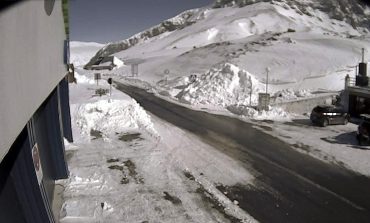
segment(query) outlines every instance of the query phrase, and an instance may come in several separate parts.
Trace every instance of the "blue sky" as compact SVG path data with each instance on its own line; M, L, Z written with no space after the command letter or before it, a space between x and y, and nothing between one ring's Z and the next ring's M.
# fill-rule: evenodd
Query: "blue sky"
M90 41L103 43L121 40L125 39L135 34L176 15L185 10L195 8L202 7L213 3L213 0L70 0L70 37L72 41Z

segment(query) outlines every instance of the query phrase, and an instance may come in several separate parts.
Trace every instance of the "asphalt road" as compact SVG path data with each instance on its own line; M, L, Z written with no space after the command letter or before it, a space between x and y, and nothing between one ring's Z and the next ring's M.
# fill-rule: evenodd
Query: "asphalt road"
M253 125L233 118L196 111L168 102L138 88L117 83L117 88L134 98L142 107L154 115L179 127L193 133L212 146L233 158L242 162L245 168L255 176L254 186L242 185L236 185L229 187L218 185L219 190L228 192L227 196L231 199L239 200L239 206L260 222L338 222L370 222L370 179L334 164L328 164L296 151L284 142L254 128Z

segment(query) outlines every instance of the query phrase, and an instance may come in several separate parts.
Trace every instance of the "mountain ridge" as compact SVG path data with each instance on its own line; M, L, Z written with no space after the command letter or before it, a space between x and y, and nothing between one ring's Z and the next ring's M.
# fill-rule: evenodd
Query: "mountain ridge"
M109 43L100 50L97 53L89 62L89 63L85 65L85 69L91 67L97 58L107 56L120 51L125 50L131 47L136 45L141 42L167 32L171 32L175 30L183 29L183 28L192 24L197 20L201 19L201 14L199 14L200 9L192 9L183 12L176 16L172 18L166 20L157 25L154 26L148 29L138 33L127 39L120 41ZM195 18L193 17L198 16Z
M210 10L215 10L221 8L228 8L237 7L241 8L262 2L280 6L286 9L292 9L302 16L305 15L313 17L313 11L318 10L327 14L330 18L350 24L355 29L362 33L370 33L370 9L365 4L360 1L342 0L306 0L304 1L286 0L217 0L211 8L201 8L188 10L155 26L154 26L127 39L113 43L109 43L99 50L96 54L84 67L87 69L96 62L98 58L110 55L122 51L126 50L132 47L157 37L163 34L172 32L183 29L205 19L205 14Z

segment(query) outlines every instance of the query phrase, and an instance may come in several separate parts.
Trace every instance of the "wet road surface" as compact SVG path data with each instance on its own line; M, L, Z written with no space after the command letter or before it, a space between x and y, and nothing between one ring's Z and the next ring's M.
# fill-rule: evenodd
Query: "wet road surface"
M366 222L370 222L370 179L335 164L329 164L295 151L286 143L254 128L252 124L244 122L234 118L192 110L163 100L144 90L131 86L127 86L116 82L117 89L133 97L144 109L160 118L194 134L210 145L233 158L242 162L245 168L255 176L254 185L238 185L228 186L218 185L217 188L223 192L228 192L227 195L230 199L239 201L239 206L260 222Z

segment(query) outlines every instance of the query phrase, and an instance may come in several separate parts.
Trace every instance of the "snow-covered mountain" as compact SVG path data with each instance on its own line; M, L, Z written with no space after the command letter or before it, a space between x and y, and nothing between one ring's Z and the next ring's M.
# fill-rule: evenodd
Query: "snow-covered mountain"
M317 9L323 12L328 14L330 18L335 19L346 22L352 25L354 28L359 27L364 27L368 29L370 28L370 21L369 12L364 2L365 1L351 0L305 0L303 1L295 0L234 0L216 0L213 8L231 7L235 6L242 7L260 2L270 2L277 5L294 9L299 13L305 14L309 16L315 16L312 14L312 10Z
M361 57L361 48L370 49L370 8L359 1L342 0L338 1L330 0L306 0L302 1L294 0L238 0L234 1L222 0L209 7L190 10L123 41L108 44L101 49L96 54L85 67L88 68L100 56L114 55L125 61L140 61L139 70L141 79L155 86L160 81L169 80L193 74L206 74L215 67L219 67L225 64L230 64L248 73L261 83L265 83L266 67L270 68L269 82L272 86L268 89L273 92L289 88L298 89L321 89L338 90L343 88L345 74L354 75L356 65ZM130 67L125 67L114 71L114 74L124 76L131 73Z
M162 34L182 29L193 24L197 21L202 18L202 9L194 9L192 10L188 10L173 18L171 18L149 29L139 33L125 40L113 43L110 43L103 47L91 60L86 66L87 68L94 63L99 57L111 55L111 54L122 51L141 43L149 39L154 38Z
M315 13L313 11L317 10L327 14L330 18L345 22L349 24L354 28L366 28L362 31L368 32L370 28L370 11L365 4L357 0L308 0L302 1L292 0L216 0L212 8L239 7L240 8L261 2L268 2L272 4L281 6L287 9L293 9L299 14L315 17ZM119 42L109 44L97 53L97 57L109 55L127 49L140 43L146 40L160 35L164 33L182 29L195 23L200 20L205 19L205 13L208 9L195 9L186 11L175 17L167 20L149 29L137 34L130 38Z
M70 62L74 64L76 66L81 66L86 64L104 45L99 43L91 42L87 42L71 41L70 44L71 53Z

